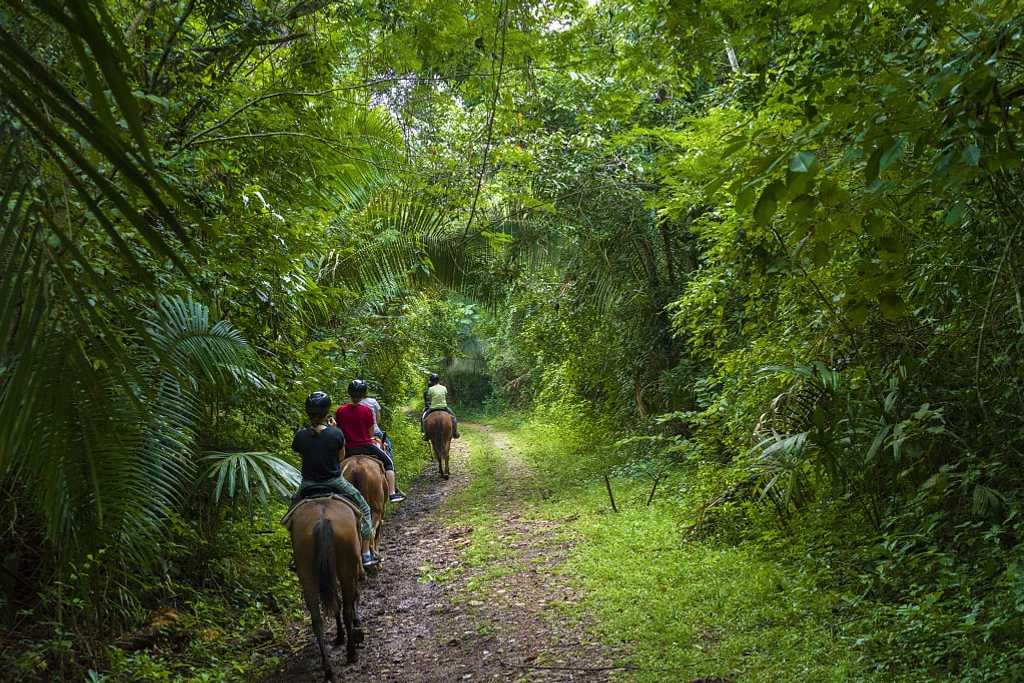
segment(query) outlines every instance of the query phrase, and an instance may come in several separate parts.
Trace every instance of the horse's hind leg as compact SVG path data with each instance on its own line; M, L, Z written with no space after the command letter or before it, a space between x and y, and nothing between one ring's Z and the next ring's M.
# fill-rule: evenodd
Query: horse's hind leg
M323 624L320 606L320 598L317 592L304 592L304 597L306 604L311 616L312 628L315 641L321 657L321 661L324 672L325 680L334 681L333 671L324 642L323 633Z
M354 566L353 571L342 577L343 615L344 628L347 634L347 648L346 653L348 662L355 662L357 658L356 645L363 641L363 633L359 621L356 608L358 593Z
M342 612L340 611L335 614L336 626L336 636L333 642L333 646L338 646L346 642L346 631L343 625Z

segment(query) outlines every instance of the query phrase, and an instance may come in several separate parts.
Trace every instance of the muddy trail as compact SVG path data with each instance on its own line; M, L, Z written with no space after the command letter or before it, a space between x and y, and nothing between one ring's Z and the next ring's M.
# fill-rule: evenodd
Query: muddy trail
M485 434L500 454L494 477L502 494L487 500L488 533L497 533L496 544L501 550L491 558L468 558L474 526L452 522L449 505L471 484L470 445L464 440L453 441L450 481L440 481L434 463L425 468L403 504L387 518L382 545L383 567L362 586L360 612L366 636L357 663L346 665L343 646L331 651L337 681L608 681L617 670L612 655L591 633L589 620L574 608L582 598L558 570L568 550L565 542L557 539L558 523L526 515L524 497L536 487L530 471L504 435L485 426L467 425L466 430ZM295 650L288 654L284 665L264 681L318 681L322 676L318 655L313 645L307 618L289 626ZM333 619L327 633L333 638Z

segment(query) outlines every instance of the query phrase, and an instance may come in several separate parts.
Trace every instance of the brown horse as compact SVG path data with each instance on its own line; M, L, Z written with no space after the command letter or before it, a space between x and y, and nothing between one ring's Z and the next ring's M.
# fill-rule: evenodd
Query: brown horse
M372 550L375 555L379 556L379 547L385 503L388 497L383 465L378 459L368 455L355 454L347 456L342 465L342 475L359 490L370 507L373 532L372 539L362 539L362 551Z
M446 411L436 410L427 415L425 422L425 431L432 446L433 451L438 463L440 477L446 480L450 478L449 460L450 446L453 430L452 417Z
M364 639L356 608L358 600L358 580L363 573L356 513L349 505L342 501L326 497L303 502L291 514L288 523L296 567L306 605L310 613L315 641L319 650L326 680L333 681L334 675L324 642L321 609L321 602L329 614L334 613L337 626L335 646L347 641L347 662L356 662L356 645ZM342 589L342 605L338 605L338 583Z

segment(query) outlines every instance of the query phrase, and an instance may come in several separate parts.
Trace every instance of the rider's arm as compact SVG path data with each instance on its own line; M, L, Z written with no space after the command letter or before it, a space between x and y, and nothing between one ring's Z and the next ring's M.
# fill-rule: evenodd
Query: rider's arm
M426 411L430 406L429 389L423 391L424 411Z
M338 460L339 464L343 462L346 456L345 440L342 434L340 441L340 447L338 451Z

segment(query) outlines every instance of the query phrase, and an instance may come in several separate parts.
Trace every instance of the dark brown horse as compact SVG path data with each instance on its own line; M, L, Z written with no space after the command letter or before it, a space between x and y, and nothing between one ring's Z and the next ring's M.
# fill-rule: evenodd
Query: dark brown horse
M291 514L287 525L290 531L295 563L305 602L311 616L313 633L321 657L325 680L334 681L333 671L324 641L321 602L329 615L334 614L337 626L335 645L347 642L347 661L353 662L357 660L356 645L364 639L357 612L358 592L358 581L363 572L360 555L360 545L356 513L350 505L330 497L302 502ZM339 582L342 590L342 604L339 606L338 591Z
M379 547L385 503L388 497L383 465L378 459L367 455L350 455L343 461L342 470L343 476L359 490L370 507L373 532L372 539L362 539L362 551L372 550L375 555L379 556Z
M436 410L427 415L425 422L425 431L432 446L433 451L438 463L440 477L446 480L450 478L449 459L450 447L453 431L452 417L446 411Z

